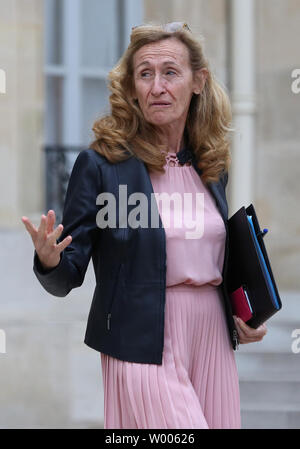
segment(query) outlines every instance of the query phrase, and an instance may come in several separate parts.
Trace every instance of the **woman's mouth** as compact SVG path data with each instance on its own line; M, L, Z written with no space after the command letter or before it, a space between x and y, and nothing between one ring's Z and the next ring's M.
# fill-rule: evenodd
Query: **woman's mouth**
M162 102L154 102L153 104L152 102L150 106L153 107L167 107L171 105L170 103Z

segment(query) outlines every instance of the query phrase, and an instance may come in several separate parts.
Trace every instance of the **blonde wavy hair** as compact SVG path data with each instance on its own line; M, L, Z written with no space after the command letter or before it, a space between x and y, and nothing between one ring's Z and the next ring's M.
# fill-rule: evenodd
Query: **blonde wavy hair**
M112 163L123 161L133 156L144 162L149 170L160 172L164 172L165 157L164 152L168 150L161 144L158 131L154 126L145 120L137 101L133 99L134 77L133 59L135 52L145 45L172 38L184 43L189 51L190 65L193 73L203 68L208 69L208 75L202 93L192 97L185 127L185 142L194 155L198 168L202 170L201 178L204 183L218 181L223 172L227 172L231 163L229 134L232 117L230 102L225 90L215 78L210 69L208 61L204 56L201 42L188 30L166 31L163 26L150 24L132 29L130 44L118 63L109 73L110 105L111 109L110 113L99 118L93 125L95 140L88 146L107 158Z

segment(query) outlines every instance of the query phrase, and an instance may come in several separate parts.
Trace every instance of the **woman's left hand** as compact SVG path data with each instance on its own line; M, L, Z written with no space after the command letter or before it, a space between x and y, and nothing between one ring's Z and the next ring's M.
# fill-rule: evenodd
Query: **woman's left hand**
M239 339L240 344L244 344L256 342L261 341L266 334L267 332L267 327L265 323L260 326L256 329L252 328L249 326L243 321L235 316L233 316L237 330L238 331Z

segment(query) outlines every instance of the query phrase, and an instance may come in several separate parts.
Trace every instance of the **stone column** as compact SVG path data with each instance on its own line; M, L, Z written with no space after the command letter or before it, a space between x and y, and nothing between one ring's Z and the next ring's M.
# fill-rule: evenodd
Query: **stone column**
M230 5L231 7L231 21L230 25L231 33L231 97L233 113L233 125L235 129L232 145L231 190L231 210L229 216L236 212L239 208L243 206L247 207L253 200L253 173L255 118L256 105L255 90L255 42L254 38L255 34L255 4L253 0L245 0L241 2L238 0L232 0Z
M32 216L41 211L44 203L43 181L42 177L43 169L42 151L43 139L44 91L43 60L43 36L44 32L43 13L43 0L0 0L0 69L4 69L6 76L6 93L0 95L0 228L19 228L24 226L20 219L22 215Z

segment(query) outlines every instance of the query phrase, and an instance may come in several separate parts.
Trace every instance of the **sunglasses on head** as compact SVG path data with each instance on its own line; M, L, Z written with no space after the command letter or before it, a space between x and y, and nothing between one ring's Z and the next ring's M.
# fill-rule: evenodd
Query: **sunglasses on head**
M162 25L163 30L167 32L174 32L182 30L186 30L191 32L191 30L186 22L169 22L169 23ZM136 26L132 27L132 31L138 28L147 27L150 25L138 25L140 26Z

